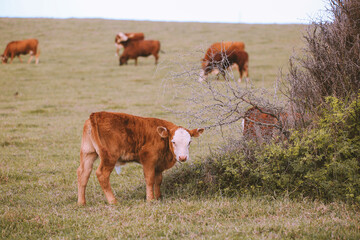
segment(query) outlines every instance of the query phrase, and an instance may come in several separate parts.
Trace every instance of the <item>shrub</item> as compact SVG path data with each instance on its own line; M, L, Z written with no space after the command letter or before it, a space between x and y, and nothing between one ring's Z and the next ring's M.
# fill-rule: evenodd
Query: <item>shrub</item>
M165 180L166 185L173 186L177 184L193 194L219 194L231 196L246 194L266 194L274 196L287 194L294 197L301 196L320 199L328 201L339 200L354 202L360 202L360 95L348 105L334 97L328 97L326 102L331 106L330 110L324 110L316 128L302 132L295 132L286 145L275 144L259 145L253 142L233 141L231 146L224 147L222 151L214 153L207 157L201 162L190 164L184 168L180 168ZM171 191L180 191L176 187Z
M312 114L320 114L322 108L327 106L325 97L332 96L342 100L355 99L360 87L360 1L356 0L330 0L331 11L333 20L332 22L323 21L319 22L315 22L309 27L305 36L306 46L301 57L293 56L290 60L290 73L285 79L286 93L293 105L299 113L303 114L309 112Z
M266 147L260 156L268 168L264 172L270 172L274 175L265 180L263 185L269 185L276 191L281 190L285 190L292 193L329 200L337 199L346 200L355 200L360 202L360 111L360 96L346 107L345 103L333 97L326 98L326 102L330 105L330 109L323 112L317 127L311 130L297 133L292 136L292 141L286 148L275 145L270 145Z

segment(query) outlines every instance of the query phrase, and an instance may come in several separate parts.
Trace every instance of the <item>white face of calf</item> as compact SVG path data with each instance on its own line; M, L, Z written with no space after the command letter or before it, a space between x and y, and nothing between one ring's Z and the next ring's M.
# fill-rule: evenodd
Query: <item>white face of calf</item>
M171 146L170 148L173 152L177 161L182 162L184 162L190 158L189 155L189 148L191 141L191 137L198 137L205 130L201 128L190 130L190 131L180 127L175 130L173 134L170 134L168 130L166 128L162 127L158 127L157 131L162 138L166 138L169 137L170 142Z
M178 128L175 132L174 136L172 137L171 141L174 151L175 157L176 155L176 160L182 162L187 160L188 158L189 160L189 148L191 141L191 137L189 133L184 129L182 128Z
M1 59L2 63L7 63L7 59L8 60L6 56L2 55L1 54Z
M205 74L205 70L208 66L209 65L209 61L205 59L202 59L202 69L200 71L199 76L199 80L197 81L201 82L205 80L206 82L207 76Z
M119 32L118 35L120 38L118 43L125 41L129 40L128 39L128 38L123 32Z

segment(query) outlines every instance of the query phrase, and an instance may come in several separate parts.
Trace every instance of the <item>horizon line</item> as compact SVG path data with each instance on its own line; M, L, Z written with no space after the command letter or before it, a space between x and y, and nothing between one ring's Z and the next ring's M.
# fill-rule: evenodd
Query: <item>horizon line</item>
M34 17L30 17L12 16L0 16L0 18L7 18L12 19L10 18L31 19L57 19L61 20L74 19L80 19L78 20L85 19L98 19L103 20L124 21L140 21L147 22L145 21L152 22L164 22L185 23L204 23L225 24L249 24L253 25L257 24L262 25L310 25L312 21L308 23L296 22L287 22L283 23L273 22L272 23L268 22L216 22L206 21L184 20L161 20L139 19L120 19L116 18L96 17L47 17L49 16L43 17L38 16Z

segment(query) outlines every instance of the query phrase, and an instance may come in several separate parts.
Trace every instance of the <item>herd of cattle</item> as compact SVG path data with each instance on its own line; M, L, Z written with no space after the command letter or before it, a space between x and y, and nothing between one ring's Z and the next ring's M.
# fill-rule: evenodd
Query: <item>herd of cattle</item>
M177 162L183 162L189 159L189 148L192 137L197 137L204 132L203 128L190 130L167 121L155 118L147 118L121 113L97 112L91 114L89 119L84 124L81 144L80 159L80 165L77 170L78 180L78 204L82 205L86 204L85 193L86 186L95 160L100 157L100 164L95 173L109 203L117 203L110 185L110 175L114 168L119 174L121 165L131 162L136 162L142 164L146 183L146 199L150 201L161 197L160 187L162 180L162 172L170 168ZM199 81L201 82L207 79L208 74L216 70L225 77L226 69L235 64L238 68L241 82L242 77L248 78L249 57L243 42L218 42L213 44L208 48L202 61ZM155 64L158 63L160 47L160 42L156 40L146 40L143 33L120 33L115 36L116 54L119 58L120 65L127 64L128 59L134 59L137 66L137 57L146 57L151 55L155 56ZM258 128L256 122L264 123L260 126L261 135L271 135L274 125L279 120L258 108L254 107L247 111L243 122L244 130L244 135L255 135ZM21 61L20 55L31 54L28 63L30 63L34 55L36 59L35 63L38 64L40 52L37 39L28 39L26 40L9 42L1 56L2 63L7 63L10 57L10 64L16 56ZM125 49L121 55L119 54L121 48Z
M224 42L218 42L211 45L207 50L201 64L202 66L199 80L200 82L207 79L207 75L213 71L219 71L225 79L226 69L233 65L237 65L240 74L239 83L244 75L248 80L248 66L249 58L248 54L245 50L245 43L232 41ZM120 65L126 64L129 59L135 59L135 65L137 65L137 58L141 56L146 57L152 55L155 57L155 64L157 64L159 58L158 54L160 50L160 42L156 40L145 40L145 36L144 33L126 33L120 32L115 36L116 55L119 56L119 52L121 48L124 48L123 54L119 57Z
M207 50L201 64L201 69L199 81L207 80L207 75L213 71L218 71L225 77L226 69L233 65L237 65L240 74L239 83L244 75L247 80L249 76L248 71L249 58L248 54L245 50L245 44L242 42L218 42L211 45ZM116 55L119 56L119 65L127 64L129 59L134 59L137 66L137 57L146 57L152 55L155 57L155 64L158 63L160 48L160 41L156 40L145 40L145 36L144 33L126 33L120 32L115 36ZM13 41L7 44L3 54L1 56L2 64L7 63L9 58L11 64L15 56L16 58L17 56L22 63L20 55L31 54L28 63L30 63L34 55L36 59L35 63L38 64L40 52L37 39L28 39L20 41ZM120 57L119 54L121 48L125 49Z

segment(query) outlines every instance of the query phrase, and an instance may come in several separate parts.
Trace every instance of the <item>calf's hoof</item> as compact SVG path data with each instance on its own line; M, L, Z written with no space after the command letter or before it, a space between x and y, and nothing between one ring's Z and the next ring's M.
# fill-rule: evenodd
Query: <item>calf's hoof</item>
M116 205L117 204L117 200L115 199L111 200L109 202L110 205Z

